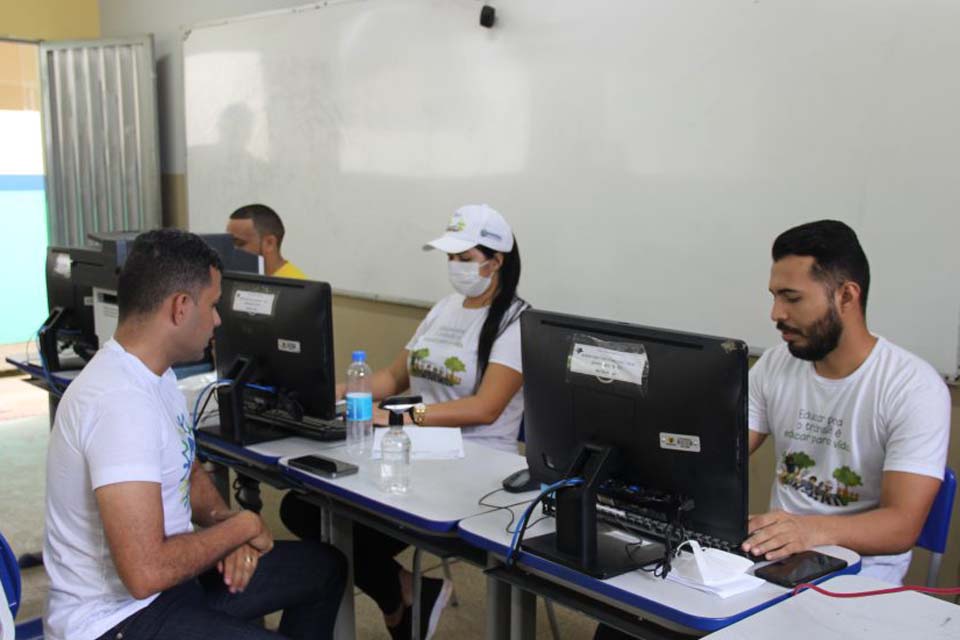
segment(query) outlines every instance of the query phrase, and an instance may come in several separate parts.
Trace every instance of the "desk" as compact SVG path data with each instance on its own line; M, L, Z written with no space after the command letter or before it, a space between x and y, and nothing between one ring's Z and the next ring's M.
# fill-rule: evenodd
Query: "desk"
M515 592L538 593L584 612L625 632L653 638L674 637L667 629L686 634L702 635L722 628L760 611L788 597L788 590L769 583L749 592L724 599L657 578L640 571L634 571L606 580L599 580L522 551L519 556L519 567L493 569L491 575L512 584ZM506 557L511 536L504 530L510 516L504 511L493 511L463 520L459 526L462 539L500 558ZM523 597L513 593L512 637L527 637L534 629L530 616L536 599L531 595ZM856 553L839 547L823 547L818 550L843 558L849 563L845 573L857 573L860 567L860 558ZM538 523L526 531L529 537L553 532L555 521L551 518Z
M955 640L960 637L960 606L926 595L914 592L904 592L886 595L846 599L833 598L810 591L806 591L707 637L711 640L743 640L775 636L780 640L867 640L899 640L904 638L947 639ZM890 588L890 584L865 576L842 575L828 580L821 586L832 591L847 592Z
M486 562L486 554L464 543L458 536L460 520L491 510L477 504L481 496L500 487L500 479L526 466L526 458L468 442L464 443L465 458L454 460L417 460L411 467L411 492L403 496L388 495L377 488L376 477L380 462L367 459L359 460L348 455L343 444L308 443L325 455L350 461L360 467L357 474L336 479L327 479L284 466L280 461L290 453L288 448L269 443L244 448L225 441L211 433L200 430L197 443L201 450L224 456L238 464L237 471L301 493L308 499L325 508L330 515L330 541L352 560L352 526L358 523L383 531L407 543L441 556L457 555L481 564ZM503 631L504 609L509 593L498 581L490 580L488 584L488 602L498 604L488 607L489 625ZM354 635L352 570L337 622L337 637L351 639ZM507 504L517 501L516 496L502 493L491 496L491 504ZM415 553L415 569L419 556Z

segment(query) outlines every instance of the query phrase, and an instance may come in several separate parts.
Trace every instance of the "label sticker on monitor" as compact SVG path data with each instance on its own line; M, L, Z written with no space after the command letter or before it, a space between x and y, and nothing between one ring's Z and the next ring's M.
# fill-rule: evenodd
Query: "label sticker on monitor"
M63 253L55 253L54 268L54 272L58 275L65 278L71 278L72 262L69 254Z
M570 356L568 368L570 372L593 376L601 382L609 382L618 381L643 386L647 367L647 356L644 351L636 352L631 352L597 346L574 341Z
M700 437L692 435L677 434L661 432L659 436L661 448L671 450L695 453L701 452Z
M301 353L301 343L297 341L278 338L278 350L284 352L297 354Z
M235 311L256 315L272 316L276 295L271 293L247 290L236 290L234 294L232 309Z

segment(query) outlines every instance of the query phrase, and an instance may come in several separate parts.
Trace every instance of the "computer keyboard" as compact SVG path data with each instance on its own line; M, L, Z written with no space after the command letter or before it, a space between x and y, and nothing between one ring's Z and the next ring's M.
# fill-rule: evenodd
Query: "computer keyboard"
M597 516L599 520L635 533L645 538L661 541L666 537L668 525L666 521L634 513L597 503ZM740 545L700 532L684 528L681 535L682 541L689 540L696 540L703 548L714 548L745 557L751 557L742 550ZM677 540L677 532L673 531L671 535Z
M304 415L299 421L285 412L278 410L268 410L255 414L246 414L247 420L249 420L283 428L303 437L328 442L346 440L346 426L344 421L338 419L332 420L326 420Z
M632 510L627 510L598 501L596 505L596 512L598 521L630 532L642 538L659 542L664 542L669 525L666 520L643 515ZM747 553L743 551L739 543L733 543L686 527L678 534L677 530L672 531L671 535L675 544L687 540L696 540L703 548L714 548L745 557L752 557ZM549 497L544 500L544 514L555 516L555 500Z

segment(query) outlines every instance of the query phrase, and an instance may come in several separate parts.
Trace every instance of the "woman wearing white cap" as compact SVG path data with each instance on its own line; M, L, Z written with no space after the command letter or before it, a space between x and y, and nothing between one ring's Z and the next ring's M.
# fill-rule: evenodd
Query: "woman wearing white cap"
M515 452L523 411L522 378L519 316L529 305L516 295L521 267L518 247L510 227L499 213L487 205L465 205L455 212L443 235L424 246L424 250L435 249L447 253L449 279L455 291L435 304L405 347L390 366L374 373L371 383L375 400L408 390L423 397L423 403L413 408L413 421L420 426L461 426L465 438L485 445ZM392 558L407 545L377 532L358 525L355 529L355 583L379 604L392 638L411 637L412 575ZM423 578L421 593L421 638L430 639L453 587L447 581ZM317 508L303 502L290 493L283 501L280 515L287 528L302 537L319 537ZM387 424L385 412L374 416L377 423Z

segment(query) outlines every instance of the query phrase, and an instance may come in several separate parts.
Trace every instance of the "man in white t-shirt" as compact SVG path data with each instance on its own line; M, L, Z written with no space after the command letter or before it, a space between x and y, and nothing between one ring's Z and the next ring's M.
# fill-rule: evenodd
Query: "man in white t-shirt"
M119 277L119 324L112 340L108 341L66 391L58 409L48 451L44 563L51 582L44 634L49 638L263 638L276 636L246 621L283 608L280 634L298 638L330 638L345 579L345 559L334 548L314 542L276 542L259 516L250 511L230 512L205 471L196 463L193 426L171 367L173 363L199 359L220 319L215 308L219 300L222 264L217 254L197 236L173 229L147 232L137 238Z
M777 463L769 513L751 517L744 550L767 559L778 559L818 545L835 544L852 549L863 555L862 573L900 584L910 563L910 550L916 542L944 474L949 433L950 399L944 382L929 363L869 331L865 321L869 276L868 262L854 231L841 222L827 220L800 225L781 234L774 243L769 289L774 298L771 316L786 343L767 350L750 371L749 420L751 454L772 434Z

